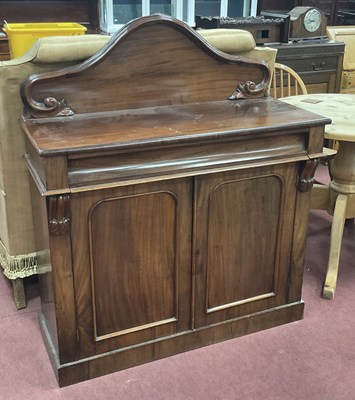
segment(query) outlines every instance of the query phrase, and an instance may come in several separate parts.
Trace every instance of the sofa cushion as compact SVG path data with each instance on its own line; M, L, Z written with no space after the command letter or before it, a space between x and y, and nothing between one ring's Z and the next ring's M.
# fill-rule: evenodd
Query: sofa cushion
M111 37L107 35L75 35L73 36L54 36L41 38L37 40L29 51L22 56L6 62L6 65L18 65L23 63L32 62L36 64L50 63L79 62L88 58L94 54L106 44Z
M224 52L231 54L239 54L244 52L249 51L254 49L256 45L253 35L249 32L244 30L238 29L224 29L219 28L215 29L202 29L197 31L200 35L206 39L211 45Z

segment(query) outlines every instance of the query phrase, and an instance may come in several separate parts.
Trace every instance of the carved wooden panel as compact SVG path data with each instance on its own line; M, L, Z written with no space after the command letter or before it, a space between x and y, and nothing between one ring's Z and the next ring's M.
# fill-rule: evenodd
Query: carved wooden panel
M285 284L288 272L284 268L290 255L292 236L293 213L292 209L295 199L296 189L295 182L297 170L293 164L286 166L228 173L196 178L197 207L200 211L196 218L197 233L195 253L197 277L196 284L196 326L237 317L249 313L256 312L268 306L276 306L285 300Z
M167 323L176 322L178 313L175 295L178 290L176 260L176 199L173 193L165 192L148 192L138 195L110 198L97 202L90 211L89 221L92 291L96 340L102 340L110 336L115 336ZM115 245L112 249L111 238L114 238Z

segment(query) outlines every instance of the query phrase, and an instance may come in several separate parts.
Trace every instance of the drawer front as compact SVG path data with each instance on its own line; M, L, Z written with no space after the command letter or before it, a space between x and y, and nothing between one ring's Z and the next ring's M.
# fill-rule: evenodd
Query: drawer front
M1 61L10 59L9 50L9 48L7 40L0 40L0 59Z
M355 90L355 70L353 71L344 71L342 75L342 84L341 86L342 90L347 89L351 89L352 94Z
M299 74L305 72L305 73L312 72L318 73L319 72L323 72L327 71L332 73L337 71L338 59L337 57L333 57L329 57L317 58L318 57L291 59L287 59L283 60L279 59L277 61L285 64L293 69L299 73Z
M213 149L209 149L209 144L200 144L190 147L185 151L176 152L176 149L172 149L145 151L135 153L119 154L78 158L70 158L68 162L69 186L75 191L85 191L87 187L94 188L100 188L109 182L109 186L127 184L127 182L139 181L143 178L150 179L156 176L163 177L192 176L215 167L230 169L240 169L246 166L252 166L255 162L251 164L249 160L258 160L258 164L267 164L276 157L280 161L289 158L291 154L298 159L305 159L309 151L307 147L308 137L306 132L298 132L293 134L289 134L282 137L271 135L259 141L254 140L252 149L239 139L225 143L215 142ZM275 140L277 140L277 154L275 150Z
M308 93L309 94L329 93L333 93L335 92L334 88L334 84L331 82L324 82L322 83L308 84L306 85Z

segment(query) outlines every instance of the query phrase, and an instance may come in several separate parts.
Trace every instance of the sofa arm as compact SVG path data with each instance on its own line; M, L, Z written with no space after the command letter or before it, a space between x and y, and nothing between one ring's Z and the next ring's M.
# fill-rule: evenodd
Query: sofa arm
M30 62L37 64L68 63L74 63L82 61L90 57L102 48L107 43L110 38L110 35L76 35L72 36L58 36L46 37L38 39L29 51L22 56L2 63L3 66L8 66L24 64Z

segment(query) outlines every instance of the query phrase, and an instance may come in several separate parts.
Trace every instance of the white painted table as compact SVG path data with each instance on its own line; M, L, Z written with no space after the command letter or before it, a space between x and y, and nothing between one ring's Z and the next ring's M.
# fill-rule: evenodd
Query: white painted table
M339 145L338 151L330 166L332 181L329 186L319 185L314 185L312 192L312 201L311 208L318 209L324 209L333 215L328 266L327 273L323 290L323 297L329 299L333 299L335 294L336 284L338 272L339 259L345 219L355 218L355 95L347 94L310 94L284 98L280 100L318 114L328 117L332 119L332 124L325 126L325 138L338 141Z

